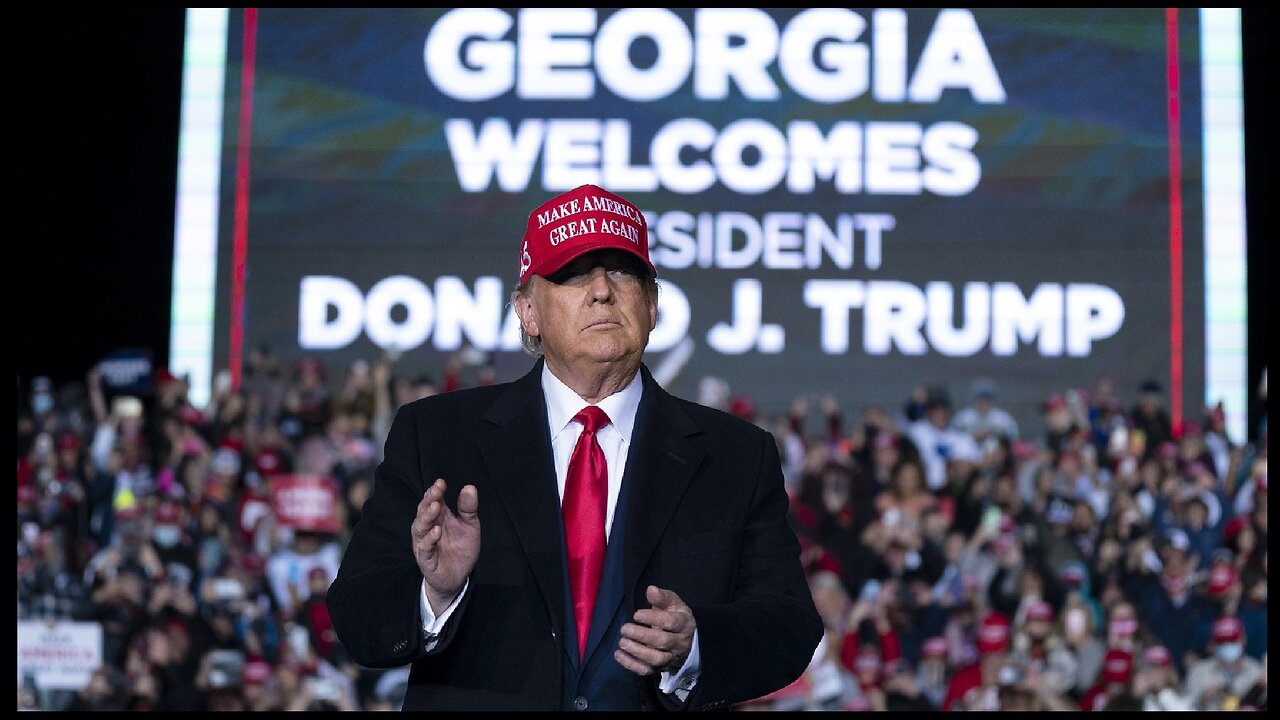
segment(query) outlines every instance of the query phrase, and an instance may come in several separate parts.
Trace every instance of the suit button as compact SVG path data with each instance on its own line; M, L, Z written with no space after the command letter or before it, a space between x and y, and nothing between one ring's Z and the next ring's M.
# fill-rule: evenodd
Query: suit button
M581 711L585 711L588 707L589 704L587 699L582 696L578 696L573 702L573 706L575 710Z

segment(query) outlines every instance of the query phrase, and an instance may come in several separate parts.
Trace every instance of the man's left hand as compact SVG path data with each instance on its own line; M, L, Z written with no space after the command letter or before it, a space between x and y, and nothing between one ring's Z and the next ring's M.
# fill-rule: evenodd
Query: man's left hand
M614 655L617 662L624 668L638 675L647 676L657 672L676 672L683 666L691 651L696 622L691 610L675 592L650 585L645 595L652 608L637 610L633 617L634 622L624 624L621 629L621 640Z

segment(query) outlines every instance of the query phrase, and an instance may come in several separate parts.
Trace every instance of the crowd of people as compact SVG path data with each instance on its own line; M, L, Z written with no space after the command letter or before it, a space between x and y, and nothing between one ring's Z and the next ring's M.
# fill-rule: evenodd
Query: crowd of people
M1254 441L1228 437L1220 405L1173 424L1159 383L1146 382L1129 397L1104 377L1093 388L1047 388L1040 423L1027 428L1001 407L998 385L986 379L966 380L966 402L953 406L951 387L921 385L897 408L843 408L834 395L770 413L759 411L747 393L704 392L699 399L764 426L778 441L802 562L827 631L803 677L774 693L737 707L741 710L1267 709L1267 448L1265 418ZM313 356L286 363L263 346L249 353L238 388L223 374L203 408L191 404L186 380L158 369L146 394L111 393L95 367L83 381L56 387L46 376L18 381L18 620L93 623L102 629L102 662L82 689L46 687L31 675L19 679L18 709L241 710L398 709L408 681L408 669L373 670L349 660L333 630L324 599L371 484L395 410L418 397L494 380L455 359L436 377L406 375L392 356L353 362L338 372ZM273 510L272 483L291 474L331 478L339 491L332 528L290 525Z

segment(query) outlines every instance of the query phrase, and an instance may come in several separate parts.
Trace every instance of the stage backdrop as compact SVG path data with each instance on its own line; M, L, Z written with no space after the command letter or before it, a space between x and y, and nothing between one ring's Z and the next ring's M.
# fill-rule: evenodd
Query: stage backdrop
M633 199L646 214L660 285L660 318L647 359L675 392L694 397L703 376L717 376L765 410L783 410L795 396L832 393L851 411L875 403L895 412L918 383L943 383L962 406L976 377L991 378L1028 433L1040 430L1039 405L1050 391L1090 386L1108 373L1127 402L1146 378L1161 381L1176 415L1199 416L1206 404L1225 400L1234 434L1242 438L1245 407L1244 225L1239 12L1165 9L455 9L191 10L188 24L171 366L191 375L195 399L206 397L214 374L263 342L286 359L315 354L340 370L351 359L398 351L400 372L438 372L459 349L506 381L528 369L508 300L519 270L520 241L529 209L578 183L596 183Z

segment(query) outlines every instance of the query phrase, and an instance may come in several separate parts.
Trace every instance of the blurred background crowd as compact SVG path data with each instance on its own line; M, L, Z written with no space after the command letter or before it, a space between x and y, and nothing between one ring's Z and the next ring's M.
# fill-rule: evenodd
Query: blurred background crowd
M749 392L703 377L696 399L768 428L778 441L803 563L827 631L804 677L740 710L1267 709L1267 431L1265 414L1252 439L1227 437L1222 407L1211 407L1173 424L1159 382L1119 389L1104 375L1091 388L1046 388L1041 415L1030 428L1002 409L998 383L983 377L920 385L897 407L862 406L855 386L795 399L789 408L757 408ZM207 406L192 406L185 379L158 369L146 394L110 393L96 365L82 381L55 386L48 377L18 378L17 594L19 627L99 627L101 662L82 682L49 682L20 668L17 708L59 710L398 710L408 669L372 670L353 664L333 632L324 597L367 496L391 421L402 403L494 379L458 359L433 376L405 374L391 356L332 367L312 356L286 362L260 347L248 355L239 388L223 373ZM302 501L297 478L322 479ZM1265 372L1258 393L1265 406Z

